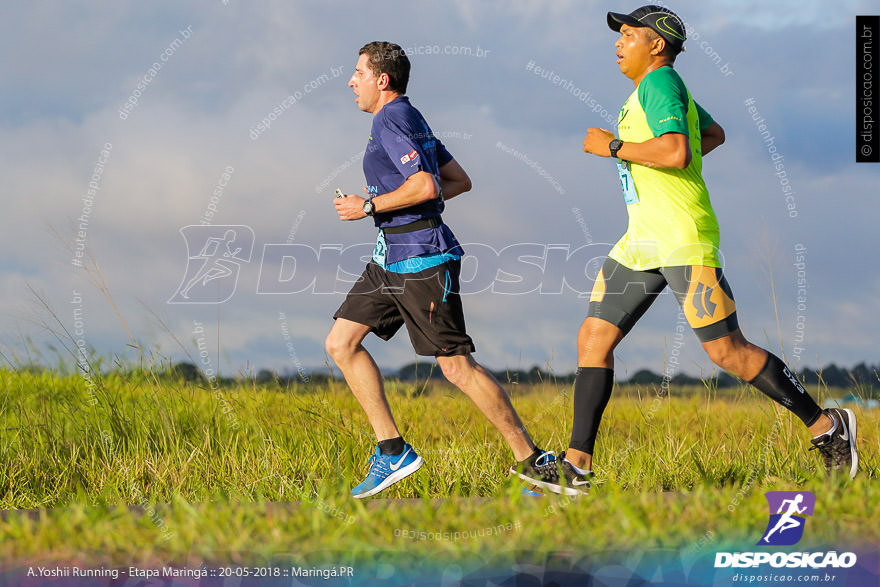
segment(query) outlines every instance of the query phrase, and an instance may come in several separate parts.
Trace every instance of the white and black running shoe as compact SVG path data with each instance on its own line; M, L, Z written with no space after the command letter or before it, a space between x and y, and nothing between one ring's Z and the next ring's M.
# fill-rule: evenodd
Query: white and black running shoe
M854 412L849 409L831 408L824 412L836 422L832 430L811 440L812 446L810 450L818 449L823 459L826 471L829 476L834 473L847 474L853 480L858 472L857 429L857 422Z
M551 451L540 452L536 450L534 454L525 461L517 463L510 468L510 473L516 475L524 481L537 488L565 495L578 495L578 491L560 484L559 472L555 453Z
M587 493L589 492L594 475L592 471L582 474L575 469L570 462L565 459L565 451L558 455L561 471L560 480L565 483L566 487L574 489L579 493Z

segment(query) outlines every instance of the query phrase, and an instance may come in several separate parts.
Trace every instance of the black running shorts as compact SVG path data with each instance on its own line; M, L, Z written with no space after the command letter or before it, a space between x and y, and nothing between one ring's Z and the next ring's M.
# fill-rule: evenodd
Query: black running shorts
M627 268L611 258L607 258L595 283L591 294L588 315L610 322L627 334L667 285L672 290L690 325L701 342L707 342L729 335L738 329L735 304L732 292L720 268L700 266L679 266L640 271Z
M460 261L452 261L415 273L397 273L386 271L371 260L334 316L369 326L375 334L384 340L388 340L405 324L413 347L417 354L425 356L454 356L476 351L471 338L467 335L459 290Z

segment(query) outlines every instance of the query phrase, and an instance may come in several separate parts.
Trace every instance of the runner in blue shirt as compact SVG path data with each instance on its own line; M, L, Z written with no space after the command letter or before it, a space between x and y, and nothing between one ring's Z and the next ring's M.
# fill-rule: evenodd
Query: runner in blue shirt
M334 316L335 322L327 338L326 347L370 421L378 440L366 479L351 491L354 498L370 497L418 470L424 461L401 436L386 400L381 373L361 342L371 332L387 341L405 324L416 354L436 357L444 376L467 395L506 439L517 461L510 471L532 484L559 492L571 491L559 485L555 454L539 450L531 440L503 388L470 354L476 349L466 331L459 291L460 258L463 252L451 230L441 220L445 201L471 189L469 176L434 135L425 120L405 95L411 65L401 46L386 42L371 42L360 50L356 69L349 82L361 110L375 115L364 159L367 198L352 194L334 200L340 220L351 221L371 216L379 231L373 258Z

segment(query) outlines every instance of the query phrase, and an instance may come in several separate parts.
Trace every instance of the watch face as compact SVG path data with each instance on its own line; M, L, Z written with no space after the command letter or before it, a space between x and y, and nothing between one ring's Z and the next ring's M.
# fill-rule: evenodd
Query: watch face
M369 200L368 200L364 202L363 207L363 211L368 215L372 215L374 208L373 203Z

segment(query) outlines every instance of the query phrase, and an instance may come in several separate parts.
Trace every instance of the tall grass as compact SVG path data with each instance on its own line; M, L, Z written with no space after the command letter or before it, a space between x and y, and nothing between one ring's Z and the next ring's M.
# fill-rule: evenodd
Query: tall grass
M877 411L856 410L861 422L862 477L854 483L825 480L801 423L752 390L670 389L670 397L660 399L653 388L616 388L598 440L595 465L600 482L586 498L524 498L519 484L505 476L513 457L501 438L464 396L442 385L387 382L389 401L405 436L427 460L422 470L370 501L355 501L347 493L362 477L375 440L361 411L343 383L297 384L289 388L244 382L223 391L226 404L219 402L216 391L197 384L158 378L148 372L119 370L95 376L93 387L79 375L35 370L0 370L0 510L44 508L36 517L15 511L0 515L0 560L30 558L128 563L263 560L284 553L303 561L375 560L377 549L423 557L505 558L524 550L540 552L676 546L698 552L699 540L749 540L766 518L765 490L804 487L820 494L823 506L810 535L816 543L843 535L877 539L880 534L868 521L880 515L875 458L880 442ZM540 446L561 451L567 444L572 409L569 390L549 382L536 387L512 386L514 404ZM391 502L384 498L422 498ZM273 506L265 502L297 502Z
M0 369L0 509L55 507L70 504L130 504L134 497L152 503L170 503L175 496L194 503L228 496L240 501L293 500L323 492L344 493L362 477L375 439L356 401L342 383L298 384L289 389L244 382L220 392L189 382L164 380L158 388L151 373L116 371L94 376L93 384L73 374ZM672 391L672 398L659 398L648 389L618 388L607 412L597 445L596 468L604 482L632 491L686 491L702 484L721 486L780 479L798 483L820 475L819 458L807 451L809 437L798 421L746 387L725 394L698 389ZM390 490L389 497L490 496L502 491L512 456L500 436L464 396L438 384L423 385L388 382L388 397L404 436L425 456L427 467L412 479ZM546 384L530 388L517 386L512 400L538 445L560 451L567 445L572 413L569 390ZM864 476L877 476L871 457L877 446L877 412L859 412Z

